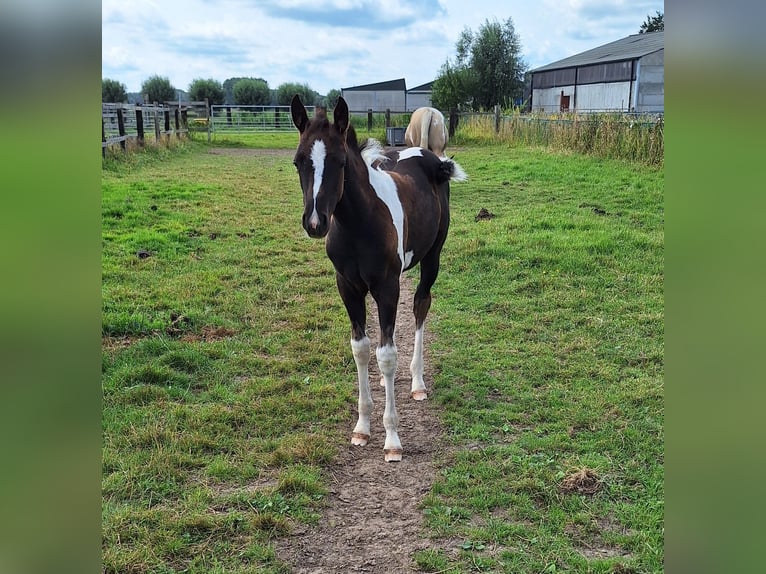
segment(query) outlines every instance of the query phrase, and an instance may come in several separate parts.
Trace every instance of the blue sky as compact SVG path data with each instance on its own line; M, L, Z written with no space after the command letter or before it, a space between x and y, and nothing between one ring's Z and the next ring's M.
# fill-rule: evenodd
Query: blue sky
M186 90L194 78L212 78L221 82L231 77L261 77L274 89L284 82L305 83L322 95L333 89L404 78L409 89L437 78L441 65L455 56L455 45L462 30L468 28L476 33L486 20L503 22L510 17L521 40L523 58L531 69L638 32L641 22L657 11L664 12L664 2L653 0L477 0L135 0L131 1L102 0L102 76L123 82L131 93L139 91L142 82L154 73L169 78L174 87Z

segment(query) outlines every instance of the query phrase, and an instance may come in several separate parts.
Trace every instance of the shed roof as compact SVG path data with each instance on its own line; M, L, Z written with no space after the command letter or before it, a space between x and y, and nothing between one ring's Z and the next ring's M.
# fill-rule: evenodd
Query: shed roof
M406 83L404 78L376 83L345 88L342 88L343 91L406 91Z
M432 81L415 87L408 90L409 93L418 92L431 92L433 87L434 81Z
M659 31L634 35L603 45L532 70L531 72L538 72L594 64L636 59L664 48L664 31Z

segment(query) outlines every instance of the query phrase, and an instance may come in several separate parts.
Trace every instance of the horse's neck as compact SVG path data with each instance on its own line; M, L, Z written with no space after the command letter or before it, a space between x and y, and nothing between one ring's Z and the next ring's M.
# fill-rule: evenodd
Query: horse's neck
M349 166L346 170L343 195L335 210L334 214L344 226L355 227L359 225L365 225L366 220L372 216L374 201L376 196L369 181L368 168L359 155L357 161L349 162Z

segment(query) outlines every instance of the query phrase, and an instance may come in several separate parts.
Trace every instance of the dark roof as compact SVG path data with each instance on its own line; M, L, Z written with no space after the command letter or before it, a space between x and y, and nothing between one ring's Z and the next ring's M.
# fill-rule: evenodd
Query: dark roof
M342 88L342 91L406 91L406 83L404 78L394 80L364 85L345 88Z
M417 86L407 91L411 93L414 92L431 92L433 87L434 81L433 81Z
M629 60L639 58L664 48L664 31L659 31L633 35L586 51L532 70L531 72L536 72L602 63Z

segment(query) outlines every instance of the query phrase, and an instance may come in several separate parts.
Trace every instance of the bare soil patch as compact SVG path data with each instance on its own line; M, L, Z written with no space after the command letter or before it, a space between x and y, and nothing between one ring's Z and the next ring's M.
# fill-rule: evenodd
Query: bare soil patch
M396 342L399 354L395 383L397 411L400 419L399 432L404 451L402 462L386 463L382 452L385 433L382 421L385 398L384 388L379 385L380 375L373 355L370 365L371 387L375 404L371 420L371 439L366 447L351 446L350 436L356 417L355 409L348 421L348 443L341 448L339 456L326 470L331 479L325 507L318 525L314 527L298 526L290 535L278 541L277 554L297 574L315 574L349 572L383 573L392 574L416 572L412 558L414 553L430 546L422 531L423 516L418 506L432 485L436 472L435 461L445 450L442 429L434 404L429 400L418 402L411 399L409 365L413 351L415 325L412 310L413 290L409 280L403 277L396 327ZM374 302L368 298L368 333L374 347L378 340L378 320ZM424 379L429 392L433 389L433 372L426 354ZM430 337L426 324L426 352Z

